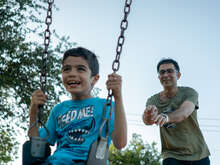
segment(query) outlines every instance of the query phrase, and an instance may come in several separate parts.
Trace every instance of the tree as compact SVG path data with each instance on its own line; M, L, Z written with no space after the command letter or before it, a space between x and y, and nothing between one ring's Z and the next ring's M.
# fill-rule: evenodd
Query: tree
M116 149L113 145L110 146L110 150L109 157L110 165L160 165L161 156L159 152L158 152L156 148L156 144L154 141L151 145L147 143L145 145L141 137L141 135L135 134L133 134L130 143L127 148L121 151Z
M25 130L27 127L28 111L28 107L30 103L30 99L32 92L40 87L40 80L39 82L42 60L42 56L44 48L43 43L44 22L45 18L42 14L46 15L47 4L45 0L1 0L0 3L0 79L0 137L1 135L0 144L0 164L7 163L15 159L17 154L18 141L15 139L18 134L17 127L21 128ZM68 48L69 48L76 44L68 42L68 37L60 37L53 31L53 40L58 42L53 42L49 48L50 56L47 63L47 85L46 92L49 96L49 101L45 107L45 111L47 114L54 104L56 104L59 100L59 96L65 93L61 84L60 74L61 54ZM42 42L38 44L37 40ZM43 17L43 21L39 18Z

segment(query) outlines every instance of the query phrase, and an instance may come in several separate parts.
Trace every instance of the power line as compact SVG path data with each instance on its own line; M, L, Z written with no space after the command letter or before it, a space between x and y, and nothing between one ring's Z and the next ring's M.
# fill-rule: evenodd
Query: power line
M130 125L141 126L142 127L146 127L146 125L145 124L140 122L136 120L128 120L128 122ZM220 130L214 129L208 129L202 128L201 127L202 131L207 132L220 133Z
M209 120L216 121L220 121L220 118L204 117L200 117L197 119L202 120ZM129 113L125 115L130 116L138 116L142 117L142 113L140 114L133 113Z
M199 118L199 120L209 120L216 121L220 121L220 118Z
M145 127L144 123L142 121L142 114L130 113L126 115L128 115L128 117L130 116L135 117L133 116L138 117L140 117L140 120L134 119L128 119L128 121L131 125L142 126L140 127ZM218 129L211 129L214 128L220 128L220 125L209 125L205 124L207 125L200 125L201 129L206 132L211 132L220 133L220 130ZM203 120L216 121L220 121L220 118L216 118L204 117L204 118L202 117L200 118L199 119L199 120Z
M220 128L220 125L200 125L200 127L215 127ZM138 122L143 123L141 118L140 120L134 119L128 119L128 121L134 122Z
M213 130L205 129L201 129L206 132L211 132L220 133L220 130Z
M200 127L215 127L220 128L220 125L200 125Z

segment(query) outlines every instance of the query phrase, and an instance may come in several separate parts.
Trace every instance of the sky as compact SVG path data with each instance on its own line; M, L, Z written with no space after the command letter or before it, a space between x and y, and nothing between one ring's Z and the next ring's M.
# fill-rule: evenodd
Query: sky
M144 142L152 143L154 140L157 144L159 152L161 148L158 126L145 126L142 122L141 116L144 110L147 98L156 93L160 92L162 88L157 76L156 67L158 61L164 57L169 57L178 61L182 75L178 82L179 86L190 86L199 92L199 107L198 115L200 126L211 153L210 159L212 165L220 165L220 145L218 138L220 135L220 113L219 109L220 105L219 97L220 89L219 67L220 61L220 25L219 21L220 11L220 0L133 0L130 13L128 19L128 28L125 33L125 41L120 60L120 68L117 73L121 75L123 80L123 86L122 90L124 103L128 124L128 136L130 140L133 133L137 133L141 135ZM58 34L62 35L69 36L71 42L76 42L78 46L82 46L87 48L96 53L99 58L100 66L100 79L96 86L101 89L99 97L107 98L107 90L105 84L108 74L112 73L112 63L115 58L117 41L120 33L120 23L123 17L124 0L56 0L55 3L60 11L53 11L53 20L51 28L55 29ZM21 161L20 157L17 161Z

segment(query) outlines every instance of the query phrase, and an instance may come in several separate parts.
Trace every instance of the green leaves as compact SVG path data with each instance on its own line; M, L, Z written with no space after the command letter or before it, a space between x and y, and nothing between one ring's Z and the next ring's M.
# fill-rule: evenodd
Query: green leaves
M28 128L28 118L30 99L33 91L40 88L40 80L42 60L42 54L44 49L43 44L44 40L42 34L44 33L43 24L45 18L42 20L38 18L42 18L41 13L46 13L45 9L47 5L46 1L42 0L1 0L0 3L0 79L0 157L0 164L7 163L16 159L18 143L16 137L16 129L19 127L25 130ZM61 66L61 56L66 49L71 47L76 44L68 42L68 37L59 37L54 30L52 35L56 41L56 44L51 42L49 49L50 55L47 65L47 87L46 92L50 98L45 108L45 114L44 118L46 119L50 109L59 101L59 97L64 93L60 76ZM40 39L41 43L37 43Z
M19 143L15 141L15 132L11 126L9 125L2 125L1 121L0 130L0 161L1 165L3 162L6 163L10 162L11 161L15 158L16 158L18 147L17 147ZM11 156L14 155L13 157Z
M111 165L160 165L161 156L157 150L156 147L156 143L152 143L151 145L147 143L145 144L141 138L141 136L137 134L133 134L132 137L132 139L129 144L124 150L120 151L113 147L115 146L111 145L110 147L110 149L109 160Z

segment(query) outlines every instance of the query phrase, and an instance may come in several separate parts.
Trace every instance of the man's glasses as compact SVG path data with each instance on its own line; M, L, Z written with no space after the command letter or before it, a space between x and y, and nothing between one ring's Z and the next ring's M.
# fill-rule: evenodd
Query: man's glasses
M159 71L159 75L164 75L165 73L170 74L174 73L175 71L176 70L169 68L171 69L163 70L163 69Z

